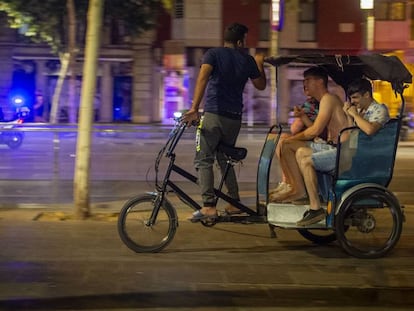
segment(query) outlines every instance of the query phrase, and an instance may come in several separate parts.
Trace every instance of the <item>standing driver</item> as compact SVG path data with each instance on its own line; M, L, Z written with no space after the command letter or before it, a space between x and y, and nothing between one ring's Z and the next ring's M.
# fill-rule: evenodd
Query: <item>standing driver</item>
M194 121L200 120L196 136L196 152L194 164L198 174L198 182L201 189L203 204L201 210L196 211L189 220L194 222L206 219L213 219L217 217L216 202L216 196L214 192L214 180L213 165L216 157L222 172L226 164L226 160L223 153L217 150L218 145L222 143L231 146L235 145L241 127L243 103L243 91L249 77L257 90L264 90L266 86L266 78L263 65L264 55L258 55L254 58L245 52L246 35L248 31L247 26L237 23L233 23L224 30L224 46L210 49L205 53L195 87L192 107L183 117L183 121L190 124ZM229 196L236 200L240 199L235 173L232 168L228 173L225 183ZM199 108L205 92L206 92L203 116L199 119ZM226 213L233 214L241 211L230 204L226 209Z

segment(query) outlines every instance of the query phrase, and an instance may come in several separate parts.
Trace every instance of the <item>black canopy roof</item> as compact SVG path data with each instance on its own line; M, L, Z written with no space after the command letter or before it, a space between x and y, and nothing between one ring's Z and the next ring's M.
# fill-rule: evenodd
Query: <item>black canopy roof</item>
M405 83L412 83L412 75L398 57L394 56L386 56L381 54L359 55L333 55L310 54L306 55L300 55L267 57L265 61L274 66L280 66L288 64L310 64L319 66L325 69L330 77L338 84L346 90L348 84L353 80L360 77L365 77L374 80L378 80L387 81L391 83L393 89L402 95Z

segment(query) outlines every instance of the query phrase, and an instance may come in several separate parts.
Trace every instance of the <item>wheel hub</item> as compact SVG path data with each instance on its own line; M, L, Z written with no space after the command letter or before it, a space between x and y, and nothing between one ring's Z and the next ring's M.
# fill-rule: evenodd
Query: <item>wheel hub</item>
M360 219L360 221L357 227L358 227L358 230L363 233L367 233L371 232L375 229L376 225L376 222L374 216L370 214L366 213Z

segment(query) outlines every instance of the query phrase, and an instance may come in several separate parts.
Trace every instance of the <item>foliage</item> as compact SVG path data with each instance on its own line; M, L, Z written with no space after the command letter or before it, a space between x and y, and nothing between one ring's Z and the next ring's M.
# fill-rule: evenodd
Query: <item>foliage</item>
M62 44L62 29L64 15L60 13L66 12L65 1L53 0L6 0L0 2L0 10L7 13L9 24L12 28L17 28L23 30L25 35L31 38L33 41L38 42L42 41L47 43L54 47L59 49ZM59 14L52 15L48 12L59 12Z
M173 7L173 0L162 0L162 2L163 6L166 11L171 12Z
M155 27L156 17L162 5L162 1L156 0L137 0L133 1L105 0L104 15L106 20L108 18L118 21L123 21L125 28L129 30L131 35L135 36L145 31Z
M65 28L67 24L67 16L66 1L62 0L2 0L0 3L0 11L4 11L7 15L9 24L12 28L24 29L24 35L28 36L35 42L43 42L47 43L56 51L63 51L67 44L67 31ZM168 10L171 10L173 0L105 0L104 8L105 10L105 20L113 20L122 21L131 34L135 36L145 31L154 27L158 12L163 7ZM76 13L78 23L85 25L88 4L88 0L75 0ZM85 26L78 29L86 29Z

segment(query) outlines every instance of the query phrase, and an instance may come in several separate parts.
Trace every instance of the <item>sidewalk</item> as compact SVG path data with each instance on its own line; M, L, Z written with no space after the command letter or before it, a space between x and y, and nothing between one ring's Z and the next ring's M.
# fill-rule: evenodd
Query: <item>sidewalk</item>
M33 204L29 203L11 204L4 204L0 211L0 219L42 220L52 221L69 220L75 220L74 213L74 206L72 201L64 204L60 203L43 204L39 203ZM116 221L118 214L125 203L134 196L141 195L152 191L148 189L142 190L135 194L127 197L123 200L102 201L92 202L90 206L91 215L90 220ZM168 193L167 198L176 209L178 216L182 219L186 219L194 211L184 203L173 193ZM243 203L250 207L254 208L256 201L256 194L254 189L247 190L255 186L250 183L240 183L240 195ZM187 193L191 196L196 199L198 195L198 188L186 187ZM219 200L218 209L224 211L225 202Z

